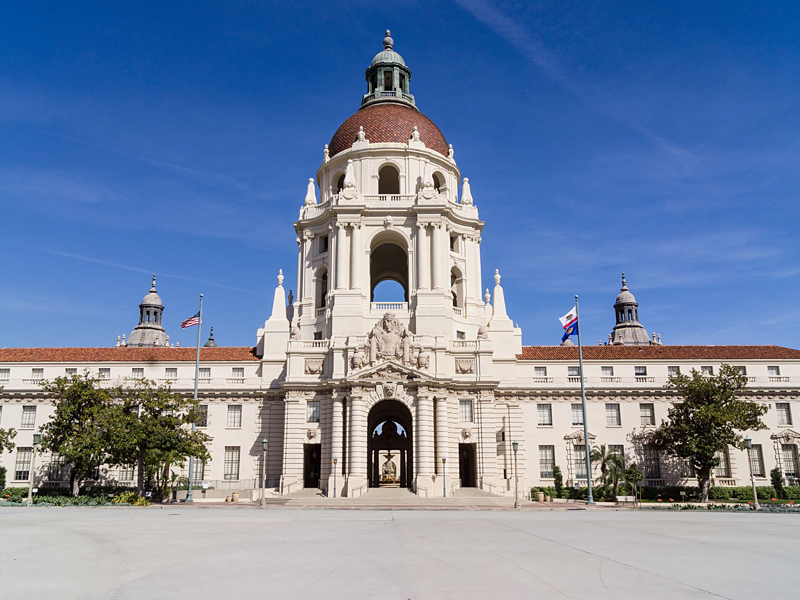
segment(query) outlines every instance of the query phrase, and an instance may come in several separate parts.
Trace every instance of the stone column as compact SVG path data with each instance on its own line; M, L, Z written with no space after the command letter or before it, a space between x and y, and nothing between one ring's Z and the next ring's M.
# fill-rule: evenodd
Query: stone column
M480 483L491 484L483 488L497 493L498 474L497 457L497 437L495 408L493 395L487 394L481 394L474 398L477 418L477 424L479 428L478 441L477 470Z
M448 440L448 428L447 397L440 397L435 400L436 438L436 472L442 475L442 459L446 457L450 469L457 468L451 461L447 446Z
M434 223L432 233L432 283L433 289L439 290L443 289L442 274L443 265L442 250L443 243L442 238L443 230L442 223Z
M429 273L430 267L430 263L429 246L426 233L427 225L423 223L417 222L417 281L418 279L417 288L421 290L428 290L430 285L430 277Z
M432 476L434 472L434 442L433 419L433 397L426 391L421 390L417 398L416 419L414 430L416 445L415 449L416 463L416 470L415 477L418 485L427 489L428 496L434 496Z
M304 405L302 393L289 391L285 396L283 466L281 480L281 493L285 494L297 491L303 487L303 426L305 422L303 411Z
M348 495L357 497L366 492L366 488L362 488L366 482L367 468L367 415L364 400L360 392L353 391L351 398L349 437L349 458Z
M337 230L336 244L335 289L340 290L348 289L347 247L346 224L338 222L336 226Z
M332 398L331 437L330 463L331 477L329 478L328 489L333 491L334 487L334 478L336 487L336 496L341 498L341 492L345 483L345 479L343 475L345 458L343 450L344 442L343 438L344 396L338 395ZM335 467L333 463L334 458L339 459ZM332 476L336 470L336 477Z
M361 223L354 223L352 227L350 245L350 290L358 290L361 288L360 275L361 262L363 257L363 250L361 247Z
M482 238L477 234L474 238L474 272L475 289L477 290L476 297L480 303L482 297L481 265L480 246Z
M303 235L302 256L301 265L302 271L298 280L302 282L301 289L298 293L298 297L302 299L309 299L313 302L314 291L313 278L313 273L308 265L314 236L305 231Z

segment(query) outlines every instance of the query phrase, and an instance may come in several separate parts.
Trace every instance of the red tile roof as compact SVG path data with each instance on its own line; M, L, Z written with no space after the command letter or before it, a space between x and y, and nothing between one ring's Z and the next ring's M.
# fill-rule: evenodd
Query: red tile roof
M194 362L196 355L196 348L187 347L181 348L144 348L113 347L109 348L0 348L0 362L49 362L70 363L93 362ZM256 349L251 347L218 347L214 348L201 348L200 361L256 361L260 360L256 353Z
M404 105L386 102L377 104L361 109L350 117L341 125L332 138L329 145L329 155L333 156L350 148L357 138L359 127L363 126L367 139L372 143L406 143L411 137L414 127L417 126L421 140L428 148L436 151L445 156L448 156L448 143L439 128L427 117L416 109Z
M728 345L712 346L672 345L656 346L615 346L583 346L583 358L587 360L746 360L800 360L800 350L771 345L759 346ZM517 355L518 359L535 361L578 360L578 347L544 346L524 346L521 354Z

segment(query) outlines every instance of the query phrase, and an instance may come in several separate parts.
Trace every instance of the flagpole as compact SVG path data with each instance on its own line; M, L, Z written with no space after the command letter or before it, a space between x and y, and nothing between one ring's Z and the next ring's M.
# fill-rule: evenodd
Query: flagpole
M199 317L197 335L196 360L193 398L195 407L197 406L198 396L199 363L201 338L202 316L203 294L199 295ZM190 453L189 460L189 470L188 477L186 503L193 503L192 491L194 471L193 472L194 458ZM191 431L195 432L195 420L192 418L191 427Z
M579 317L578 295L575 295L575 299L576 317L578 325L577 332L579 356L579 364L582 406L585 458L587 474L587 484L588 488L587 505L595 505L592 490L592 477L590 451L588 433L585 386L582 356L581 334L582 324Z

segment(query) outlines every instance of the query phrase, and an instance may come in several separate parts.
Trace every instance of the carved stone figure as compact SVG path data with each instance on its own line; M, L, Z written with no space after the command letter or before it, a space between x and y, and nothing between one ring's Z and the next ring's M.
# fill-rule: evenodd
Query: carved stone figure
M426 370L430 368L430 361L431 355L427 352L420 352L417 363L418 364L418 368L422 370Z
M385 461L382 466L381 473L381 483L397 483L397 468L392 459L395 456L389 452Z
M383 317L373 328L369 335L370 364L374 364L379 360L395 360L407 364L410 358L410 348L411 336L407 329L396 317L393 313L385 313Z
M390 398L394 397L396 389L396 383L392 382L387 382L382 385L385 398Z
M360 347L355 350L351 359L351 365L354 370L360 369L364 366L365 362L365 355L362 349Z

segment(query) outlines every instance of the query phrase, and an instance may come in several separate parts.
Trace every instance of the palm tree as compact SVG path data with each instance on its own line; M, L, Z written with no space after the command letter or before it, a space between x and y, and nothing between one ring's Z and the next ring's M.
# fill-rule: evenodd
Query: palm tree
M606 492L610 483L612 487L612 495L615 497L620 476L624 470L624 457L619 453L609 450L605 444L592 448L590 456L592 463L598 465L600 470L600 476L599 480L602 484Z

